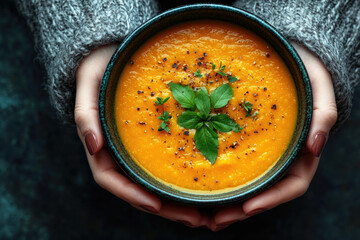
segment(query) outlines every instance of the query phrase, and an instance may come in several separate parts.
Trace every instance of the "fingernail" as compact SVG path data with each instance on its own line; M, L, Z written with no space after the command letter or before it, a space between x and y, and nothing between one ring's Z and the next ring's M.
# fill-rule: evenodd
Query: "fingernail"
M94 134L92 132L88 132L87 134L86 132L85 138L85 142L89 153L92 155L94 154L97 148L96 138Z
M319 157L324 147L326 140L326 135L322 133L317 133L319 134L316 134L312 148L313 152L313 154L317 157Z
M190 227L194 227L193 226L190 222L183 220L177 220L176 222L183 224L186 226Z
M153 214L157 214L158 212L156 209L151 206L147 206L143 205L139 207L146 212L152 213Z
M265 211L267 209L263 208L258 208L260 209L256 209L246 214L246 216L250 217L251 216L255 216L253 215L259 214Z

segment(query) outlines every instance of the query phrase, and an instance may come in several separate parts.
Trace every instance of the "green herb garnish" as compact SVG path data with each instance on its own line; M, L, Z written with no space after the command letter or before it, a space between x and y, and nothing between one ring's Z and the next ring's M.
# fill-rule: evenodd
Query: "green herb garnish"
M218 152L218 148L219 144L218 140L218 136L212 129L205 125L204 125L198 129L197 130L194 137L195 142L198 149L211 163L212 164L214 164L216 160Z
M170 130L167 124L169 122L170 116L168 111L164 111L164 104L168 101L170 97L166 97L164 100L162 97L156 97L157 100L153 102L157 103L156 104L156 106L162 105L163 107L163 114L162 114L157 118L161 120L163 120L162 121L158 130L159 131L166 130L164 131L169 132Z
M215 129L221 132L228 132L230 131L239 132L243 129L238 125L240 124L236 124L228 115L224 114L220 114L212 117L212 123Z
M167 121L168 123L170 118L168 117L170 116L168 111L166 111L157 118L161 120L162 120L166 123Z
M177 123L181 126L187 129L197 129L194 138L196 146L201 153L209 160L211 164L215 163L217 157L219 144L218 139L218 134L214 131L225 132L233 131L239 133L242 129L239 125L226 114L210 114L212 108L221 108L225 106L233 96L233 91L229 84L224 84L215 89L209 96L207 89L204 87L200 88L197 92L193 91L190 87L174 83L170 83L170 88L174 97L181 105L183 107L189 109L179 116Z
M238 79L237 78L230 75L227 76L229 82L233 82L232 83L237 81Z
M238 80L236 77L229 75L228 75L224 72L226 67L226 65L222 65L222 63L220 60L220 65L218 71L215 72L222 76L226 77L227 76L229 82L233 82L232 83ZM212 65L212 70L215 70L216 66L213 62Z
M200 78L204 77L203 76L200 72L200 71L198 68L197 71L193 74L196 76Z
M245 117L251 116L252 106L252 104L248 101L244 100L244 102L243 106L246 111L246 113Z
M229 84L224 84L220 86L213 91L210 96L212 106L215 108L221 108L225 106L232 97L233 93L232 89Z
M198 90L197 95L195 99L195 103L196 107L199 111L200 116L202 119L206 119L209 114L211 110L211 104L207 89L204 87L203 87Z
M220 60L220 64L219 69L220 71L224 71L226 66L227 65L222 65L222 63Z
M220 61L219 71L217 71L218 74L222 76L226 76L226 73L224 72L226 65L222 65L222 62Z
M158 100L154 101L156 104L156 106L162 105L168 101L170 97L168 97L164 99L161 97L157 97L156 99Z
M192 111L185 111L179 117L177 121L178 124L183 127L187 129L195 129L201 127L202 125L200 127L199 123L203 123L201 121L201 119L196 112Z
M195 100L196 96L194 91L188 86L184 86L179 84L169 83L170 88L175 99L181 106L181 107L191 109L189 110L194 110L195 108Z
M221 71L217 71L218 74L225 77L226 75L226 73Z
M161 122L160 127L159 126L158 131L166 130L164 131L169 132L169 130L170 130L168 126L165 122Z
M250 116L253 118L259 114L259 113L260 112L256 111Z

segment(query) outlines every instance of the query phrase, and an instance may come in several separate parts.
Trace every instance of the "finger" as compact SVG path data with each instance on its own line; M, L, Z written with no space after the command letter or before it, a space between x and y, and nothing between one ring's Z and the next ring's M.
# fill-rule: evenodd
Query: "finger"
M141 210L155 214L159 213L161 206L161 202L159 198L144 189L130 180L125 176L121 175L118 170L118 167L106 149L102 148L99 152L91 156L88 152L87 155L89 164L95 180L98 185L120 198Z
M184 206L173 203L164 203L161 208L159 215L167 219L178 222L185 225L189 227L193 227L193 228L202 226L209 227L210 227L210 220L208 216L204 214L201 214L198 208L188 206Z
M235 222L244 220L249 217L247 216L246 216L242 208L242 207L243 206L240 204L236 205L223 208L220 210L216 212L211 221L211 230L214 231L218 231L226 228Z
M104 141L102 136L98 114L98 100L99 88L102 77L112 53L115 51L116 45L111 45L95 50L87 57L82 61L76 74L76 95L74 115L76 123L80 132L79 137L83 138L89 153L92 155L97 152L102 148Z
M302 195L306 192L318 166L319 158L315 157L310 152L298 158L295 164L289 171L285 178L267 190L256 196L248 200L243 203L243 210L246 216L252 216L261 212L268 210L298 197Z
M294 44L299 53L304 63L309 75L313 94L313 111L312 122L307 143L308 149L316 156L320 156L323 148L327 140L330 131L337 119L337 111L333 85L330 75L323 63L308 50L301 46L296 44Z
M101 132L100 124L98 114L98 108L97 104L99 87L100 82L98 79L79 77L77 83L76 99L74 117L75 115L75 121L79 130L79 134L80 138L84 139L88 152L92 155L97 152L102 148L103 144L103 138Z

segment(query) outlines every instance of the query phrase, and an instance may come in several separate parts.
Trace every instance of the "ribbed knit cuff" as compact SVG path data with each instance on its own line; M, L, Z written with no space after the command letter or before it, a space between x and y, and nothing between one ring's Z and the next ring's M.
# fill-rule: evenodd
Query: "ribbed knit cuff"
M233 5L253 13L267 21L276 28L289 40L292 40L304 45L319 57L323 62L332 76L335 91L336 101L338 112L338 119L333 129L337 128L349 117L352 105L353 89L359 81L360 61L359 63L360 53L359 45L360 37L360 4L356 1L310 1L306 0L282 1L236 1Z
M155 0L119 0L115 1L105 0L91 0L77 1L73 0L63 1L47 1L25 0L18 0L17 3L20 11L26 19L35 37L35 41L36 47L39 53L39 58L44 65L47 73L47 88L50 95L51 102L56 109L61 119L67 122L74 122L75 86L75 73L81 59L93 49L98 46L120 41L129 33L158 12L157 6Z

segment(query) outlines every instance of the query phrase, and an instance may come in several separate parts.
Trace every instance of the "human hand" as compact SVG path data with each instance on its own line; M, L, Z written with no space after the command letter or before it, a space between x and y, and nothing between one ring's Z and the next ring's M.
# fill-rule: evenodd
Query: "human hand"
M236 221L240 221L294 199L304 194L307 190L317 168L322 150L327 140L330 131L337 119L337 111L333 86L331 77L323 63L311 52L306 48L296 43L292 43L302 60L309 75L313 94L313 113L311 127L305 147L292 167L287 173L283 179L265 191L241 204L220 209L212 218L211 223L211 230L217 231L225 228Z
M170 220L179 222L189 227L210 226L210 221L209 217L202 214L197 208L177 205L178 204L167 202L163 202L156 196L133 182L125 176L120 173L120 169L104 146L104 141L100 125L98 110L98 97L100 84L107 65L110 59L117 47L117 44L112 44L95 49L87 56L82 60L76 73L76 91L75 118L78 134L84 146L89 164L95 181L103 188L132 205L134 207L143 211L161 216Z

